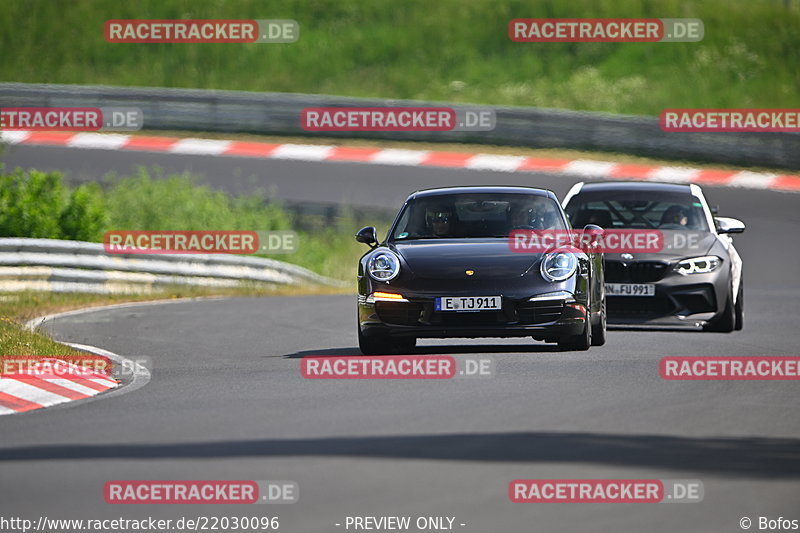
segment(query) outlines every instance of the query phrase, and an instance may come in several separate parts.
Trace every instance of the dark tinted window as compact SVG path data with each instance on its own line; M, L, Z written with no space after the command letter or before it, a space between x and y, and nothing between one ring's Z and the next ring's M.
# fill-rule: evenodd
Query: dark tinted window
M469 238L506 237L512 229L566 229L559 205L549 197L523 194L477 194L465 193L462 194L429 196L415 200L407 205L391 235L393 240L404 240L434 238Z
M709 231L702 205L690 194L653 192L649 191L598 191L581 193L571 199L565 210L574 228L581 228L588 224L595 224L607 229L649 229Z

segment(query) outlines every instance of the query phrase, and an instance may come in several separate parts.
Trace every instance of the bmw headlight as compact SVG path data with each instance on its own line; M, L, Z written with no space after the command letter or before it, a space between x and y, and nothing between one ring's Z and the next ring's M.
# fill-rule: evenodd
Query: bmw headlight
M712 272L718 268L722 263L722 259L716 256L704 256L702 257L689 258L681 261L676 266L674 270L683 275L696 274L703 274Z
M399 274L400 268L400 261L397 255L389 251L381 251L371 256L368 261L367 268L370 276L377 281L389 281L395 278Z
M575 254L567 252L552 252L546 254L543 259L541 265L541 272L544 278L553 281L562 281L567 279L573 275L576 271L578 262Z

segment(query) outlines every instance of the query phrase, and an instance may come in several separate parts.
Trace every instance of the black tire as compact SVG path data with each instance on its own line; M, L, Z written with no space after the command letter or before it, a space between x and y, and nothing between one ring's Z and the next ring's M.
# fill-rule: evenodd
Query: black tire
M585 321L584 331L580 334L563 337L558 341L558 346L561 351L587 351L592 344L592 332L591 317Z
M703 327L704 331L729 333L734 331L736 319L733 301L733 292L732 287L729 286L726 304L724 309L721 315L710 321Z
M592 324L591 345L594 346L601 346L605 344L607 335L606 336L607 329L606 302L604 297L601 306L601 311L597 321Z
M738 293L734 309L735 313L735 325L734 329L737 331L743 330L744 320L744 303L743 282L743 278L741 278L740 281Z
M413 351L416 345L416 338L412 337L404 337L394 338L384 335L364 336L359 326L358 333L359 348L363 355L381 355L398 354L405 355Z
M415 349L416 345L416 337L395 337L390 339L390 343L392 347L392 353L400 355L409 355Z
M364 336L359 325L358 330L358 336L359 348L363 355L380 355L389 354L391 351L390 337L382 335L368 336Z

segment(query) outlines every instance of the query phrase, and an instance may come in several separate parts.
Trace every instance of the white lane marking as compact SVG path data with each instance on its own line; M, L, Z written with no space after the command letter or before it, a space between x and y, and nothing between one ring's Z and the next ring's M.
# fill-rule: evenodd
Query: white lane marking
M46 379L44 380L62 387L88 396L92 396L101 391L96 391L96 390L76 382L69 379L59 378L54 378L50 379Z
M488 170L495 171L512 172L516 171L526 158L522 156L496 155L487 154L478 154L468 160L466 166L468 168L478 170Z
M223 153L231 145L232 141L187 138L179 141L174 144L169 148L168 152L173 153L208 155L218 155Z
M126 135L90 133L77 133L68 141L67 146L78 148L106 149L117 150L128 142L131 136Z
M742 171L735 174L727 183L728 186L761 189L769 189L777 176L776 174L766 173L759 173L747 171Z
M64 402L69 401L69 398L45 390L18 379L2 379L0 382L0 391L10 395L27 401L36 403L44 406L53 405Z
M617 165L616 163L610 162L590 160L575 160L568 163L561 171L565 173L589 177L605 177L609 176L611 172Z
M271 158L300 160L315 161L325 160L335 148L331 146L295 144L282 144L270 154Z
M96 383L96 384L110 388L116 387L119 384L108 378L100 378L94 377L96 378L85 378L89 381Z
M376 163L392 165L408 165L412 166L419 165L428 155L430 151L396 149L385 149L372 155L371 162Z
M699 169L684 167L663 166L649 173L647 177L647 181L667 182L676 183L688 183L693 181L700 173Z
M17 144L22 142L28 138L30 134L30 131L12 130L5 131L0 131L0 141L7 144Z

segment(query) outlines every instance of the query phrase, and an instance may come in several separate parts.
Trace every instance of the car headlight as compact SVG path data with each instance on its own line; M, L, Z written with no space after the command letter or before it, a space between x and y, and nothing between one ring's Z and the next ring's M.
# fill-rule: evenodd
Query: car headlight
M377 281L389 281L395 278L399 274L400 268L400 262L398 256L392 252L388 251L381 251L371 256L368 261L367 268L370 276Z
M573 253L565 252L553 252L545 254L541 264L541 272L544 277L551 281L562 281L567 279L573 275L576 271L578 262L576 257Z
M702 274L709 273L717 269L722 264L722 259L716 256L704 256L681 260L675 267L675 271L683 275L696 274Z

